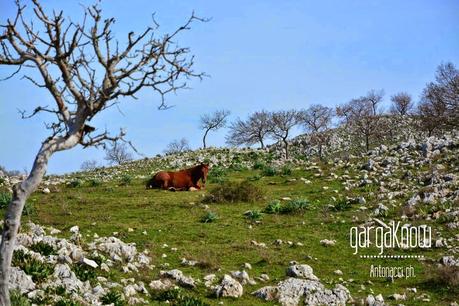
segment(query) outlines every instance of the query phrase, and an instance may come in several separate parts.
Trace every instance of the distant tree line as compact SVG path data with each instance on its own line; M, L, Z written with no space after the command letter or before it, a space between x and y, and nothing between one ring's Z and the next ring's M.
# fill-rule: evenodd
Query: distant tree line
M451 63L446 63L438 66L435 77L435 81L426 84L418 103L414 101L411 95L404 91L391 95L389 108L385 111L382 106L383 99L385 94L383 90L370 90L364 95L350 100L335 107L314 104L305 109L297 110L293 109L274 111L261 110L251 113L245 119L237 118L233 121L228 123L229 111L224 109L200 116L200 129L204 132L202 140L204 150L207 146L206 140L209 133L228 126L229 131L225 138L227 144L232 146L253 145L258 144L261 149L265 149L267 140L271 139L282 145L285 158L289 158L289 140L292 135L292 128L302 128L309 136L310 145L316 146L319 157L323 157L323 148L330 140L330 132L334 122L346 127L349 134L356 143L360 144L367 150L394 134L394 128L386 118L390 117L401 120L411 117L417 125L415 128L424 131L427 135L440 134L445 131L459 126L459 70ZM179 153L190 149L188 141L183 137L181 140L175 140L168 145L164 153Z

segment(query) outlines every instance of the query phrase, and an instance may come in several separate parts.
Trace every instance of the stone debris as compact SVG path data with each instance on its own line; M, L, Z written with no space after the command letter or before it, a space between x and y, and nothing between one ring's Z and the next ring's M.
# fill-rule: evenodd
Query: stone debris
M294 276L280 282L275 286L267 286L254 291L252 294L266 301L277 301L284 306L291 306L298 305L301 299L304 299L304 303L307 305L346 305L346 303L352 299L349 290L342 285L338 284L332 289L326 289L317 277L313 273L313 269L308 265L300 265L296 264L291 266L287 269L287 276Z
M243 287L238 281L234 279L229 275L225 274L220 284L214 288L214 294L218 297L231 297L238 298L242 296L243 294Z

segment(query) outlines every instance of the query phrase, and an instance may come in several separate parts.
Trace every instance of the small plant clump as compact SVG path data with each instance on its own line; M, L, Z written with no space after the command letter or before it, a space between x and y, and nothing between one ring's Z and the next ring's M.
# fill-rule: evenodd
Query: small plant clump
M93 178L95 179L90 179L89 182L89 186L92 187L98 187L102 185L102 181L98 179L97 179Z
M293 171L291 167L287 165L284 165L281 169L281 171L280 171L282 175L286 176L291 175Z
M221 167L212 167L209 172L208 177L208 181L212 183L218 183L220 184L226 181L227 180L226 176L227 174L227 170Z
M270 214L290 214L303 212L308 209L310 208L310 202L304 199L295 199L289 201L284 204L283 204L278 200L271 201L265 208L263 212Z
M55 303L54 306L81 306L81 304L71 299L61 299Z
M274 169L274 168L270 166L267 166L262 169L262 175L265 176L269 176L267 177L274 176L277 174L276 169Z
M281 212L282 206L280 201L278 200L274 200L268 203L268 204L263 211L264 212L270 214L277 214Z
M76 276L82 281L92 281L97 278L96 269L93 268L85 264L79 263L76 264L72 266L72 270L74 271Z
M83 183L82 180L81 180L77 178L73 179L68 183L69 188L70 187L75 188L81 187Z
M121 178L121 185L126 186L131 184L133 179L131 175L127 174L124 174Z
M352 203L349 200L345 199L339 199L331 208L331 210L336 211L345 211L351 208L352 207Z
M248 219L254 221L262 219L262 213L258 210L250 210L246 212L245 211L244 216Z
M16 250L13 255L12 265L21 269L28 275L31 276L34 282L39 283L45 280L48 276L52 274L54 270L52 265L40 261L34 258L29 254L24 253L24 251L20 250Z
M42 241L39 241L30 246L30 249L35 252L39 253L44 256L54 255L58 254L57 253L54 247Z
M99 300L105 305L122 306L126 305L126 303L121 293L117 291L113 290L112 290L108 292Z
M213 222L218 219L218 217L216 213L212 212L208 212L201 218L201 222L204 223L209 223Z
M256 161L253 166L253 169L256 170L260 170L265 168L266 166L266 164L264 162L260 161Z
M11 305L18 306L31 306L31 304L27 297L23 296L19 290L11 290L10 293L10 297Z
M11 201L12 200L12 196L11 193L7 192L0 192L0 209L3 209L7 207Z
M161 291L153 294L152 297L153 300L167 303L174 306L210 306L209 304L196 297L191 296L186 294L180 289L171 289L169 290Z

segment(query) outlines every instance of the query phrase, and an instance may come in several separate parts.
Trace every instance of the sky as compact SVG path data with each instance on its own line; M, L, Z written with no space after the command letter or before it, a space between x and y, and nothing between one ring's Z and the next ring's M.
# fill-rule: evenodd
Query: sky
M386 106L390 100L390 96L400 91L407 91L417 101L426 83L433 80L436 68L441 62L451 62L459 67L459 1L453 0L383 0L342 1L338 0L311 1L307 0L254 0L250 1L172 0L167 1L133 0L106 0L102 2L103 17L116 17L114 36L122 40L130 30L138 33L151 23L152 12L160 26L159 33L169 33L182 24L193 13L211 20L204 23L195 23L190 31L182 33L177 39L179 45L189 47L195 56L195 70L210 75L201 81L193 79L188 85L192 88L167 97L167 103L175 106L167 110L158 110L159 96L147 88L138 96L138 100L128 99L120 100L119 107L112 108L98 115L91 123L97 128L115 132L122 128L126 129L128 138L145 157L160 154L173 139L188 138L192 149L201 147L202 132L199 128L199 116L219 109L231 110L230 120L245 118L252 112L259 110L301 109L317 103L329 106L335 106L362 95L371 89L384 89ZM19 76L0 83L0 164L10 170L30 170L41 143L50 134L43 125L50 117L38 116L25 121L20 118L18 109L31 111L39 105L53 105L53 100L46 90L36 87ZM49 163L48 174L59 174L78 170L84 160L97 160L101 166L105 164L103 149L77 148L54 154ZM80 3L89 4L93 2L76 0L41 0L46 11L63 10L65 16L75 21L80 20L83 12ZM15 13L14 0L0 0L0 20L2 24ZM208 145L225 146L226 128L209 134ZM2 66L0 70L0 78L6 77L11 70Z

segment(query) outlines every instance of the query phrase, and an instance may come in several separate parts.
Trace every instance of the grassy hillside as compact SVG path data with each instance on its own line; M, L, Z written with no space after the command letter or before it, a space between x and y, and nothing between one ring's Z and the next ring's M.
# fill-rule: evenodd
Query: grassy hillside
M30 199L31 212L23 219L62 230L61 237L71 237L70 228L77 224L83 236L83 244L93 240L95 236L115 236L126 242L135 242L138 250L148 250L154 267L135 273L123 273L120 265L107 272L97 269L97 274L116 282L132 277L147 284L151 281L159 278L160 271L178 268L185 274L199 280L212 273L220 277L232 271L240 270L245 263L251 263L252 269L246 269L252 279L264 274L269 274L270 281L244 286L244 295L239 299L224 298L216 299L201 281L195 289L184 289L187 295L196 297L212 305L222 301L225 305L273 305L249 294L265 285L274 285L286 278L286 269L291 261L310 265L323 283L330 288L338 283L346 286L357 303L372 295L382 294L387 303L401 303L389 300L389 295L406 293L407 299L401 302L405 305L445 305L458 300L459 288L440 282L435 272L438 268L435 263L443 256L457 251L458 244L457 229L445 227L447 222L457 221L457 216L447 220L430 218L432 213L454 211L458 206L458 200L439 201L432 205L418 204L416 216L407 221L403 209L406 202L423 187L419 180L438 165L442 165L442 173L458 173L458 148L451 149L440 153L428 163L423 163L417 147L407 153L416 162L406 164L403 155L399 156L389 174L384 177L385 169L371 171L363 169L372 157L356 157L348 161L308 162L280 165L267 154L260 152L229 156L227 151L210 151L212 156L223 156L215 160L206 190L191 192L175 192L145 189L145 179L153 172L161 168L171 167L171 162L160 158L92 172L74 174L57 183L49 185L50 193L37 192ZM392 220L405 220L413 225L426 224L433 227L433 242L440 238L448 242L448 247L431 248L427 250L386 250L386 255L424 255L424 259L365 259L353 254L354 250L349 245L350 227L373 221L374 216L385 222ZM258 187L260 198L252 202L208 203L202 200L218 186L225 186L232 182L244 182ZM370 278L369 273L370 265L399 266L414 266L414 278ZM278 207L291 207L277 213L268 213L266 209L269 203ZM164 303L151 294L142 296L152 305ZM376 158L381 160L399 153L395 149ZM203 224L203 218L210 212L217 219ZM194 266L182 265L182 258L199 262ZM325 246L320 242L325 239L336 240L335 245ZM362 254L377 255L377 250L373 249ZM185 159L177 158L181 164L194 163ZM393 193L389 198L380 195L389 191ZM299 209L292 202L302 203ZM407 170L413 178L406 178ZM193 159L200 153L192 152ZM342 270L342 275L337 275L336 270ZM456 182L449 188L458 188ZM388 209L381 210L381 203Z

